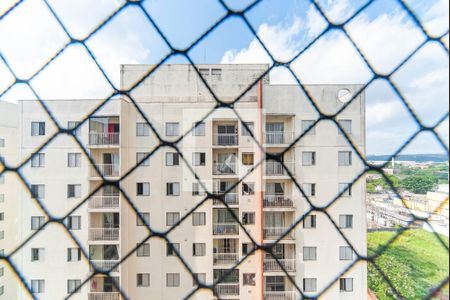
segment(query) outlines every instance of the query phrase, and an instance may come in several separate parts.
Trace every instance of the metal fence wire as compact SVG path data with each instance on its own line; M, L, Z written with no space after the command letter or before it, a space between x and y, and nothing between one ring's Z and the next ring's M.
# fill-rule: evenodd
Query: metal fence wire
M190 130L175 141L166 141L158 132L130 93L140 85L173 56L183 56L191 65L216 102L215 108L198 121L203 121L218 108L232 110L242 120L234 107L247 92L274 69L280 67L286 69L292 76L320 117L316 121L308 130L299 136L281 153L276 155L267 153L255 168L267 160L274 160L280 162L294 184L312 208L295 221L291 228L272 244L259 244L246 229L235 214L231 215L253 243L253 251L241 258L239 262L214 283L206 284L197 279L187 260L176 249L172 249L178 256L179 261L197 284L183 299L188 299L202 289L210 289L218 298L216 286L254 252L263 251L270 254L298 292L300 299L318 299L334 285L356 264L366 262L377 270L396 298L401 299L411 299L409 295L401 294L385 272L377 264L377 259L406 231L417 221L429 224L429 219L420 217L411 213L411 220L407 226L399 228L388 242L371 255L367 256L357 252L349 240L329 215L328 210L346 191L340 193L324 207L315 206L279 157L296 144L321 121L329 121L334 123L364 165L364 170L354 179L349 188L370 171L376 172L384 178L392 190L401 198L399 192L389 178L383 171L383 166L371 164L353 143L349 136L337 121L338 116L375 80L381 80L387 83L399 98L409 114L418 126L418 130L404 142L391 158L397 157L419 134L426 132L431 133L448 155L448 147L437 131L438 127L446 122L449 115L448 111L434 126L426 126L400 89L391 79L398 70L416 55L419 50L432 43L436 44L442 48L448 57L448 48L444 40L449 31L440 36L433 36L425 28L415 11L403 0L395 0L414 23L426 39L404 59L388 74L377 72L372 63L349 34L345 26L377 0L369 1L352 14L345 22L337 23L332 21L318 0L308 0L328 23L325 30L288 61L277 61L250 23L246 15L265 0L256 0L245 8L238 11L229 7L224 0L216 0L228 12L185 49L176 49L155 21L143 6L143 0L128 0L108 16L91 32L82 39L76 39L68 31L63 20L56 12L48 0L39 0L43 3L70 40L49 58L35 73L27 78L17 77L18 70L13 69L4 54L0 53L0 58L14 77L14 82L0 92L0 98L17 85L26 85L33 93L58 131L33 152L38 154L60 135L70 135L99 174L102 174L87 150L75 132L114 97L127 97L151 129L160 144L145 158L149 158L162 148L170 148L178 152L183 161L201 185L205 188L200 178L179 149L179 144L194 128ZM196 67L188 52L230 18L240 18L273 61L272 65L232 102L221 101L207 81ZM332 30L337 30L343 33L363 60L372 74L371 78L352 99L337 112L331 115L322 112L313 97L292 69L292 63L323 36ZM357 259L333 278L329 283L313 297L305 295L299 285L273 253L273 248L310 214L316 212L327 217L335 229L355 252ZM121 14L130 7L134 7L140 10L170 49L170 53L166 56L128 89L122 90L114 84L87 44L89 40ZM58 58L65 49L74 44L81 45L88 53L92 62L100 70L113 92L107 97L92 111L85 116L76 128L66 128L60 124L50 108L35 90L31 81ZM218 200L231 212L230 208L224 200L224 196L208 192L202 201L182 217L176 224L166 231L157 231L141 216L128 193L119 184L143 163L144 159L125 174L118 180L109 180L102 176L102 184L62 218L53 216L44 203L33 192L30 184L21 171L32 159L32 154L17 165L12 165L5 161L0 162L2 169L0 176L9 172L15 174L32 196L33 200L45 214L46 220L41 230L53 223L63 227L72 241L79 246L85 258L89 257L88 252L70 230L64 220L105 186L114 186L119 190L124 199L146 226L148 233L147 238L123 256L119 262L108 271L98 268L89 261L90 267L95 270L77 289L88 283L90 279L99 274L110 277L111 270L129 258L142 244L151 239L159 239L170 243L168 235L197 209L207 201ZM30 282L13 261L11 257L29 243L40 231L35 231L11 252L3 254L0 258L15 274L33 299L37 299L37 295L32 293ZM448 274L442 282L429 291L425 299L431 299L437 296L447 284L449 279ZM1 23L27 0L20 0L7 10L0 18ZM113 280L114 284L124 299L130 299L122 288ZM438 233L433 233L448 252L448 246ZM252 134L247 125L243 122L261 151L265 151L263 147ZM229 188L228 193L246 178L254 168L233 186ZM75 294L69 294L66 299L72 298Z

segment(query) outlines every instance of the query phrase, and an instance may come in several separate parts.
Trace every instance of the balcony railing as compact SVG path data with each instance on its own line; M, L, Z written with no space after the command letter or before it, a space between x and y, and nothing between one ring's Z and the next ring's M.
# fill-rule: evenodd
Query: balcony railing
M106 133L90 132L89 135L89 144L95 146L120 145L120 133L117 132L113 133Z
M119 300L120 298L120 293L118 292L89 292L88 295L88 300Z
M120 169L118 164L98 164L96 165L100 172L104 177L116 177L120 176ZM94 166L91 166L91 177L98 177L99 175L95 169Z
M264 239L275 240L279 239L282 236L291 228L285 227L265 227L264 230ZM295 239L295 231L291 230L289 233L284 236L284 239Z
M284 167L283 168L283 164L292 174L295 174L295 164L292 162L283 162L283 163L275 161L266 161L265 166L265 174L268 176L284 176L288 175L288 173Z
M215 286L215 290L218 295L221 296L238 296L239 294L239 283L231 284L218 284Z
M289 144L293 142L294 138L294 132L280 131L277 131L273 132L266 132L265 135L265 144L272 145Z
M217 223L213 224L213 234L216 235L234 235L239 233L239 227L238 223Z
M120 229L118 228L90 228L89 231L89 240L92 241L115 241L119 240Z
M213 136L213 145L222 146L227 146L238 145L238 135L233 133L234 134L220 133L215 133Z
M264 262L264 272L284 272L282 268L280 266L275 259L265 259ZM279 259L278 261L284 268L287 272L295 272L296 270L296 260L294 259Z
M297 297L297 293L294 291L265 291L264 294L264 300L294 300L298 299Z
M112 209L119 208L119 196L94 196L93 198L92 196L88 203L88 207L91 209Z
M239 254L237 253L214 253L213 257L214 263L214 265L234 265L238 263L239 258Z
M91 264L92 264L100 271L106 272L110 271L114 272L118 272L119 264L118 266L119 262L118 260L91 260ZM91 272L93 272L95 271L92 265L90 267Z
M237 164L235 163L214 163L213 166L213 175L232 175L237 174Z
M293 200L289 197L285 195L273 194L265 194L264 197L263 202L264 208L293 208L294 206Z
M214 201L214 205L219 205L223 203L224 202L228 204L229 205L238 205L239 203L238 194L236 193L231 192L223 195L223 202L219 200L215 199ZM220 192L215 192L216 196L217 195L223 194Z

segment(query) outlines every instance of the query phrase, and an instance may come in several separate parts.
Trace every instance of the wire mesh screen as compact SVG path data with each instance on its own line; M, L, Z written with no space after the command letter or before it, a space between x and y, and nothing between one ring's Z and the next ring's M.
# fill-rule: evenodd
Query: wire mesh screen
M402 194L382 169L387 165L374 165L369 162L338 120L341 113L349 107L373 82L382 81L389 86L400 100L402 106L418 127L413 134L401 142L401 146L390 157L395 158L422 133L429 133L442 146L448 157L448 145L437 129L448 121L448 110L434 125L426 125L410 103L407 96L392 79L401 68L417 55L420 50L431 44L436 45L448 56L448 47L446 43L447 32L439 36L430 34L415 11L403 0L395 1L403 12L413 20L414 25L425 39L405 57L395 63L395 67L388 73L380 72L348 31L347 25L377 1L367 1L342 22L333 21L323 6L322 1L312 0L308 1L327 23L326 28L286 62L277 59L248 19L248 15L265 0L254 1L241 10L236 10L224 0L215 0L227 12L204 32L191 41L189 47L181 48L174 46L161 27L144 6L145 1L125 1L83 38L75 38L67 28L66 21L47 0L33 0L42 2L54 22L67 38L67 43L49 55L46 60L31 76L20 77L20 70L15 69L4 53L0 53L0 59L14 79L0 91L1 97L19 85L27 86L57 131L17 165L9 163L7 159L1 161L2 168L0 175L13 174L21 181L23 189L27 191L45 216L38 229L9 252L0 256L2 260L15 274L32 299L40 299L29 277L10 258L31 243L40 231L53 224L65 229L70 240L81 249L81 255L88 259L92 271L89 276L80 282L75 282L66 299L76 296L76 292L89 284L91 279L99 275L113 278L111 272L139 251L147 241L157 239L168 243L168 251L174 253L181 264L196 284L182 299L189 299L201 290L209 290L220 299L218 286L234 275L234 271L253 254L263 252L273 259L281 272L285 274L297 293L299 299L318 299L325 295L344 276L357 264L365 263L378 272L381 279L388 287L393 298L400 299L419 299L399 291L398 287L378 264L377 259L406 232L418 223L429 223L429 219L412 213L404 202L405 212L411 216L410 220L395 231L387 243L369 255L359 253L328 211L358 181L364 179L368 172L375 172L385 179L389 188L402 198ZM180 146L181 142L196 129L195 125L175 140L169 140L161 134L136 100L133 92L154 74L173 57L182 57L192 66L214 101L214 108L199 117L196 124L206 120L215 111L221 109L233 111L263 155L260 161L236 182L220 194L208 190ZM255 239L229 205L226 197L253 172L266 161L276 162L280 164L301 195L305 198L310 207L284 232L272 244L262 243ZM287 147L277 154L267 152L264 146L241 117L236 107L250 90L256 87L273 71L280 68L290 74L319 116L302 134L294 137ZM169 229L161 231L155 229L147 217L139 212L135 198L122 188L121 183L161 149L169 149L176 152L198 182L206 191L204 199L179 218L175 217ZM190 266L190 261L170 240L169 235L192 215L200 206L209 201L221 202L235 222L250 240L253 246L251 251L241 257L235 265L221 274L212 283L206 283L199 279ZM322 122L332 122L338 129L352 150L363 163L364 168L349 185L324 206L316 205L282 158L291 148L303 141L306 135ZM214 88L190 56L190 51L233 17L242 21L272 61L269 67L257 77L233 101L225 101L218 96ZM120 97L127 98L159 142L151 152L142 156L140 161L118 179L113 180L105 176L105 170L97 163L76 132L89 122L94 115L109 103ZM355 252L357 259L338 274L329 274L333 279L319 291L312 293L305 293L304 289L274 252L277 245L294 231L310 215L316 213L325 216L336 231ZM293 64L330 31L337 31L344 35L370 72L370 78L336 113L330 114L324 112L299 75L293 68ZM69 217L85 204L93 201L95 194L107 186L119 189L123 200L138 217L140 223L146 227L146 237L130 251L122 254L120 259L106 267L93 264L89 259L89 251L71 230L76 222ZM88 42L129 8L137 9L153 27L170 52L127 88L122 90L109 75L104 66L94 54ZM23 168L61 135L68 136L79 146L84 156L94 168L102 183L64 216L54 214L23 173ZM50 106L35 89L33 80L46 69L51 67L61 54L72 45L80 46L89 54L89 63L99 70L112 92L93 109L86 111L85 117L69 128L60 122ZM440 283L428 291L424 299L432 299L438 296L448 283L448 272ZM4 22L29 0L20 0L10 7L0 17L0 23ZM111 283L124 299L131 299L120 283L112 279ZM448 253L448 243L435 231L435 236ZM447 198L436 211L449 203Z

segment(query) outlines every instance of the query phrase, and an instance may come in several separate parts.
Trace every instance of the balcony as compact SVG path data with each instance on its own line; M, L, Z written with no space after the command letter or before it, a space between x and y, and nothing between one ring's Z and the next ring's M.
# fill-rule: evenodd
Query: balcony
M297 294L295 291L265 291L264 294L264 300L294 300L298 299Z
M235 235L239 234L239 227L238 223L217 223L213 224L213 234L216 235Z
M237 164L235 163L214 163L213 166L213 175L236 175L237 173Z
M265 144L268 145L284 145L292 143L294 140L294 132L280 131L273 131L269 132L265 132Z
M264 230L264 239L269 240L277 240L287 232L290 228L286 227L265 227ZM291 230L288 234L285 235L283 239L289 239L291 240L295 239L295 230Z
M263 203L263 207L266 208L294 208L294 204L292 199L289 197L283 194L268 194L264 195Z
M114 132L110 133L106 132L90 132L89 135L89 145L92 146L119 146L120 144L120 133L118 132Z
M219 200L215 199L213 202L214 205L220 205L224 202L228 204L229 205L239 205L239 203L238 194L234 192L230 192L225 194L221 194L220 192L215 192L216 195L221 195L219 196L223 197L223 202Z
M93 198L92 196L88 203L88 208L91 209L118 209L119 207L119 196L94 196Z
M293 176L295 173L295 164L292 162L282 162L284 163L270 160L272 161L266 161L265 166L265 175L268 176L288 176L288 173L285 168L286 167L291 173ZM282 166L284 165L285 167Z
M215 287L215 291L217 295L222 297L227 296L238 296L239 294L239 283L235 283L231 284L217 284Z
M120 229L118 228L90 228L89 231L89 241L118 241L119 239Z
M118 164L98 164L96 165L101 175L106 178L111 177L119 177L120 175L120 168ZM91 166L91 171L90 173L91 177L99 177L99 175L94 166Z
M239 254L237 253L214 253L213 255L213 259L214 265L236 265L238 262L239 258Z
M284 272L283 270L278 263L280 263L284 268L287 272L295 272L296 270L296 260L294 259L280 259L279 258L277 263L276 259L265 259L264 262L264 272Z
M88 300L119 300L120 298L120 293L118 292L89 292L88 295Z
M93 272L95 271L93 266L95 266L96 267L98 271L107 272L118 272L119 264L118 266L119 262L118 260L91 260L90 263L91 261L90 271Z
M238 134L232 133L215 133L213 136L213 145L216 146L234 146L238 145Z

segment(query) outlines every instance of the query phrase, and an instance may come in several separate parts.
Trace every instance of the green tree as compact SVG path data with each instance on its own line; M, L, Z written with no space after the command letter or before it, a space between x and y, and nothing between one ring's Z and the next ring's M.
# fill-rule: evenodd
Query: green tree
M437 181L435 177L427 175L420 175L416 176L413 176L405 178L401 183L401 186L405 189L411 192L419 194L425 194L433 189L437 183Z

